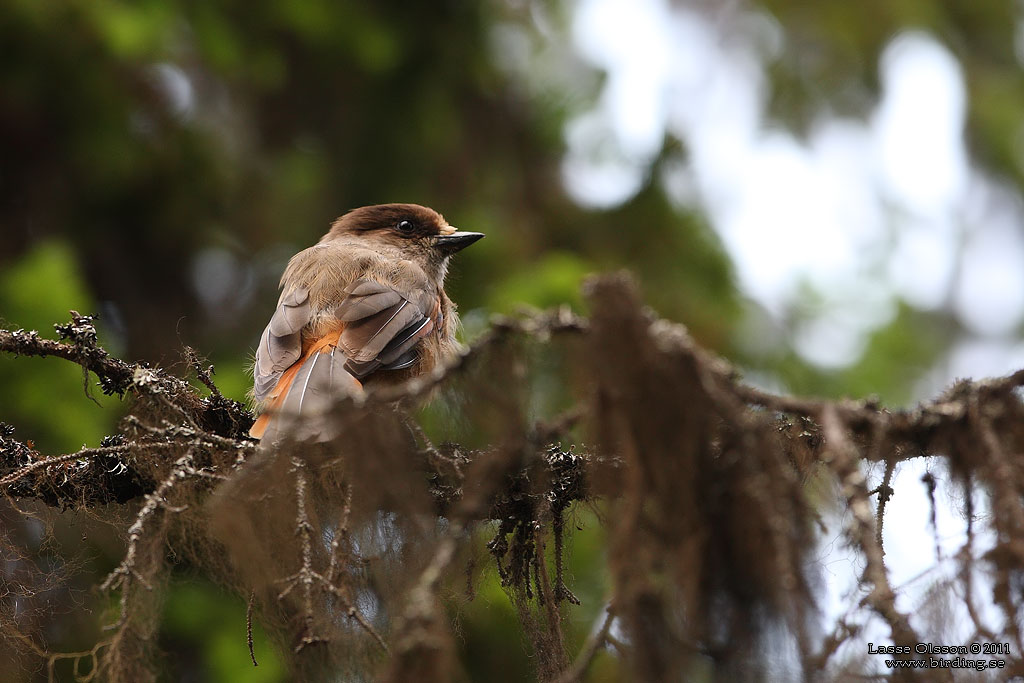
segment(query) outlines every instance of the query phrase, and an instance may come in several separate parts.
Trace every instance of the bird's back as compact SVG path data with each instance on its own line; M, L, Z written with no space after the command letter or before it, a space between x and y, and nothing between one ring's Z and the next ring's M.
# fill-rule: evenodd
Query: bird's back
M432 369L442 358L456 351L455 331L457 324L454 306L439 286L414 262L397 253L370 249L354 240L338 239L312 246L292 258L282 278L282 292L278 306L261 339L255 360L253 398L265 410L250 433L258 437L276 437L285 424L323 412L338 398L361 393L366 383L399 383ZM322 436L323 424L312 430ZM315 436L307 428L302 436Z

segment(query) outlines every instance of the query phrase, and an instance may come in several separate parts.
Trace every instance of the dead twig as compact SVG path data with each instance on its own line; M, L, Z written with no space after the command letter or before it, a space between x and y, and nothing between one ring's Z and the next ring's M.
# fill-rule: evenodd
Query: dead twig
M571 668L566 671L557 683L575 683L582 680L597 654L608 642L610 630L615 618L615 614L612 604L607 605L604 617L599 628L591 633Z

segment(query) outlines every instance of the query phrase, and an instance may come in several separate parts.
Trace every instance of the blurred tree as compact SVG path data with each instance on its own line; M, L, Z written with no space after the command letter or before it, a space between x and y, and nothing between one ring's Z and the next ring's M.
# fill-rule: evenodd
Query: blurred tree
M69 308L101 314L101 332L125 357L174 364L184 341L216 359L227 394L242 398L246 358L276 299L276 282L287 256L315 241L332 218L354 206L385 201L415 201L439 208L455 225L489 234L455 269L452 289L464 313L512 310L521 305L546 306L565 301L580 307L578 284L589 271L627 267L636 271L654 308L687 324L698 340L803 392L833 395L875 393L898 402L910 398L912 385L949 344L959 326L948 311L923 313L903 304L889 325L873 334L863 359L850 368L824 372L785 348L762 357L735 340L754 314L736 291L731 265L700 207L681 209L666 193L660 169L687 156L684 143L668 136L634 197L616 209L580 208L565 195L560 176L566 121L592 104L601 80L569 50L573 3L523 0L445 0L429 3L309 0L283 3L179 0L9 0L0 6L0 316L9 327L47 327ZM782 28L786 46L768 66L770 110L781 125L801 132L825 111L863 117L877 97L878 56L894 34L913 27L929 30L961 59L969 89L968 141L978 161L1019 187L1024 183L1024 156L1018 152L1024 99L1019 53L1019 7L1005 2L798 3L758 0L748 5L771 14ZM79 376L73 368L0 359L0 384L10 389L1 418L55 452L73 449L110 431L109 419L78 395ZM528 73L508 68L508 31L523 39ZM577 87L569 89L551 72L552 52ZM179 614L167 632L176 640L193 625ZM600 600L600 582L591 577L590 599ZM470 659L488 649L467 640ZM707 12L718 12L718 3L697 2ZM474 614L480 620L502 621L502 615ZM109 555L88 568L107 570Z

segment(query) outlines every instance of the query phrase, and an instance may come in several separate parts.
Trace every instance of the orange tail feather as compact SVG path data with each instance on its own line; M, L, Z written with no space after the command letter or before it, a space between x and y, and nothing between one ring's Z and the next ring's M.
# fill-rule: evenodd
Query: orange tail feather
M309 340L304 343L303 355L283 373L280 379L269 395L261 414L250 429L249 435L258 439L262 437L284 400L299 370L314 354L329 350L337 346L343 327L314 340ZM354 377L353 382L360 383Z

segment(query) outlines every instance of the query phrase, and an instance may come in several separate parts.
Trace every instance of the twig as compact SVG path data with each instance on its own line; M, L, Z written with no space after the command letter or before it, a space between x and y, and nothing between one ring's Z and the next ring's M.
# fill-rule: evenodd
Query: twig
M192 465L193 452L190 450L175 462L168 476L160 483L155 492L146 496L146 501L128 532L128 543L125 557L116 569L110 573L101 585L101 590L106 591L121 589L121 611L119 620L107 628L116 628L124 624L128 617L128 600L133 578L150 591L153 587L136 567L138 549L147 521L160 509L178 513L182 508L169 505L165 497L179 481L188 477L186 469Z
M974 603L972 564L974 559L973 552L975 538L974 523L974 510L973 493L970 475L962 482L965 496L966 534L966 540L957 555L959 566L958 578L963 585L963 599L965 606L979 636L983 636L989 643L997 640L995 634L983 623Z
M214 365L210 364L204 368L198 353L190 347L186 346L184 350L187 359L195 372L197 377L210 392L211 396L220 401L225 400L219 389L212 380L212 376L215 372Z
M0 351L22 356L35 356L39 357L54 356L73 362L94 373L107 383L105 389L109 388L109 393L122 393L131 385L134 373L134 367L125 362L112 357L104 350L93 342L89 342L80 339L74 343L67 343L41 338L37 331L20 330L0 330ZM72 311L75 323L83 319ZM91 332L95 336L95 328Z
M545 340L556 334L579 334L589 329L589 321L576 315L567 306L524 318L493 317L489 328L467 348L446 363L441 365L426 377L415 378L397 387L382 387L370 394L372 400L388 403L404 398L418 398L426 395L450 377L461 373L486 350L516 335Z
M872 493L877 492L878 496L878 500L876 514L876 535L877 543L883 555L885 554L883 536L883 528L885 517L885 510L888 502L894 493L891 483L895 468L895 462L887 459L882 482Z
M841 646L859 633L859 626L849 624L845 615L837 623L834 629L824 641L820 650L816 655L805 660L806 674L819 674L825 670L831 657L838 651ZM810 675L808 680L819 680L815 676Z
M874 522L864 477L860 470L860 460L854 447L849 441L838 413L832 406L827 406L821 411L820 420L826 441L826 462L833 470L841 483L852 517L849 533L853 542L857 544L865 558L864 579L873 586L865 600L872 609L888 623L894 643L911 646L922 641L910 624L908 617L897 609L895 602L895 594L889 581L881 548L874 530ZM916 672L911 669L901 669L902 674L909 678L916 679ZM937 674L945 680L950 678L948 671L943 674Z
M1018 652L1024 651L1024 642L1018 620L1019 606L1013 604L1013 591L1009 586L1011 573L1019 565L1021 552L1017 550L1024 539L1024 511L1022 507L1018 477L1014 468L988 421L983 418L977 399L972 397L968 411L968 418L972 431L979 437L989 456L988 461L979 473L988 479L992 497L993 523L998 539L998 547L1005 556L997 566L994 594L995 601L1003 611L1007 629L1014 641Z
M287 585L278 596L278 600L283 600L297 584L302 586L302 600L304 627L302 637L293 650L297 653L312 644L325 642L325 639L314 634L313 624L314 618L313 612L312 591L314 576L312 565L312 546L311 535L313 530L308 518L306 503L307 480L305 469L305 461L299 457L292 457L291 462L295 478L296 508L296 534L301 538L301 566L298 572L280 581Z
M559 599L551 584L545 557L545 541L543 528L538 524L534 530L535 553L534 558L536 574L538 578L538 595L547 620L547 630L556 654L562 660L560 664L564 666L565 651L564 638L561 625L562 617L558 607Z
M563 674L558 683L575 683L581 680L599 651L603 648L608 641L609 633L615 617L612 605L608 604L602 624L598 630L591 633L571 668Z
M421 673L426 671L437 676L442 676L444 642L439 639L437 632L443 614L438 602L438 593L441 580L455 557L459 539L465 535L465 528L457 521L453 521L447 534L438 541L430 560L407 594L405 609L398 615L396 632L394 637L395 647L391 658L390 669L383 680L393 683L403 683L408 680L411 672Z
M384 652L389 649L383 638L355 605L347 590L333 583L340 566L337 555L343 536L347 537L347 526L351 503L351 487L347 487L345 507L343 511L339 532L332 541L330 562L326 576L313 569L312 546L312 535L314 530L307 513L307 497L308 481L306 475L306 462L297 456L291 458L292 470L295 474L296 511L296 534L301 538L301 566L297 572L278 581L286 585L276 598L283 601L298 584L302 586L302 612L304 628L300 641L293 649L297 654L310 645L328 642L326 638L315 634L314 629L313 588L315 584L342 602L347 616L352 619L371 636Z
M29 464L7 475L0 479L0 487L5 487L27 476L36 470L76 460L85 459L96 456L110 455L124 453L130 449L126 444L116 446L92 448L84 448L74 453L57 456L45 457Z
M248 602L246 617L246 629L248 650L254 667L258 667L258 663L254 651L253 626L253 612L255 597L255 591L251 591Z
M102 649L110 646L112 641L108 639L99 641L88 651L64 653L55 653L48 656L47 665L47 677L48 683L56 683L55 670L56 662L63 659L73 659L73 676L76 683L89 683L94 680L100 670L100 662L99 653ZM87 659L92 662L88 673L80 673L79 669L82 659Z

